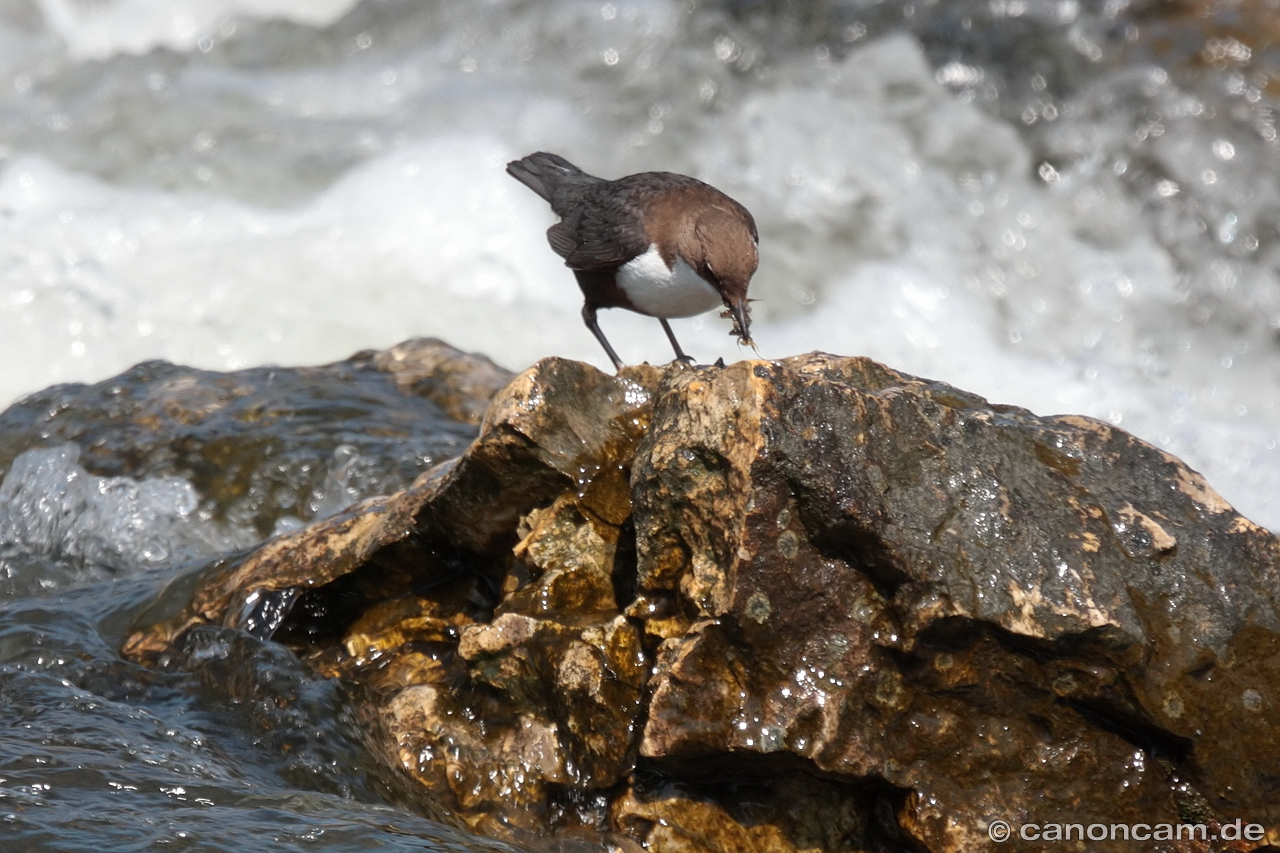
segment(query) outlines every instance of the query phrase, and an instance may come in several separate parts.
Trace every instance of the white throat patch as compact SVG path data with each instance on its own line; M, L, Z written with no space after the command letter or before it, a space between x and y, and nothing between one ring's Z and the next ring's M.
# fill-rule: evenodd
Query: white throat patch
M637 310L650 316L666 318L695 316L722 305L723 301L713 286L704 280L680 257L676 258L673 269L668 269L656 246L651 245L648 251L619 268L616 277L617 284Z

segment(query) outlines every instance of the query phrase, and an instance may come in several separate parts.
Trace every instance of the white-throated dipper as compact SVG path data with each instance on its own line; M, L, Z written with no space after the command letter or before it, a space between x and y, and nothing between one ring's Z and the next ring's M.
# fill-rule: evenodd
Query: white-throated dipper
M695 316L723 304L734 325L731 334L752 346L747 288L758 264L758 234L752 216L742 205L707 184L687 176L665 172L643 172L611 181L587 174L558 155L539 152L508 164L506 171L547 201L561 221L547 229L548 242L575 274L584 296L583 319L619 370L623 365L597 323L597 309L618 307L658 318L680 361L692 362L675 337L667 318Z

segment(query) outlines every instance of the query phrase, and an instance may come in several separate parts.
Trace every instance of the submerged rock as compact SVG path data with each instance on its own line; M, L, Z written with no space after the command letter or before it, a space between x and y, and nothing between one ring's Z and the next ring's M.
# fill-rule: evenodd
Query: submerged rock
M127 641L127 653L151 661L172 657L184 633L210 622L287 642L321 671L366 687L382 752L473 828L504 838L606 836L618 847L671 851L903 850L966 851L986 844L993 820L1013 824L1013 848L1038 846L1016 834L1024 824L1251 824L1250 846L1280 842L1280 807L1272 769L1280 764L1279 542L1239 515L1181 462L1105 423L1078 417L1040 417L861 359L814 355L717 367L625 368L616 378L574 362L543 360L495 395L472 446L390 498L369 500L194 576ZM1092 849L1131 849L1133 841L1089 839ZM1168 849L1203 849L1177 839Z

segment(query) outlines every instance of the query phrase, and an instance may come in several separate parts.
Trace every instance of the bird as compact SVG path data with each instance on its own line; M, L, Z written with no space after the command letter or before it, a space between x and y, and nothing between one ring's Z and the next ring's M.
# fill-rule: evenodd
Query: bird
M721 316L733 320L732 334L755 349L750 333L749 283L758 266L758 232L753 217L745 207L713 187L695 178L670 172L641 172L611 181L590 175L557 154L538 152L508 163L505 171L548 202L560 220L546 231L549 244L573 271L584 296L583 320L619 371L624 366L598 324L597 311L604 308L622 308L659 319L680 363L694 362L680 346L667 319L693 316L723 305Z

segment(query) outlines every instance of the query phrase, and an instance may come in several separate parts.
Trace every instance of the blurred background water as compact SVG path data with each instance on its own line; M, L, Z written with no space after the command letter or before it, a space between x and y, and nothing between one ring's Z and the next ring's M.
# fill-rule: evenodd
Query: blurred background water
M607 177L660 168L701 176L748 205L760 226L762 266L752 286L759 350L771 359L814 349L865 356L1042 413L1085 413L1120 425L1189 462L1249 518L1280 529L1280 154L1274 111L1280 88L1280 9L1273 0L940 0L929 2L734 0L453 0L0 0L0 405L57 382L96 381L154 357L216 370L325 362L417 335L437 335L517 370L548 354L608 363L580 320L581 294L542 236L553 217L539 199L504 174L504 162L542 148ZM276 528L405 481L436 452L407 446L399 469L354 436L334 436L309 474L310 509L276 505L265 528L253 520L282 490L264 486L240 517L205 513L199 479L172 465L101 470L73 442L7 458L0 511L0 708L0 836L25 850L308 849L318 843L403 849L483 848L443 828L373 768L345 714L347 699L268 645L222 636L192 652L194 672L153 673L121 662L113 651L128 623L185 563L249 545ZM601 323L625 361L667 361L667 342L652 319L605 311ZM742 356L715 314L675 323L683 345L702 361ZM208 673L229 659L258 675L239 695ZM371 458L396 476L348 476ZM49 392L39 405L69 406L67 393Z

